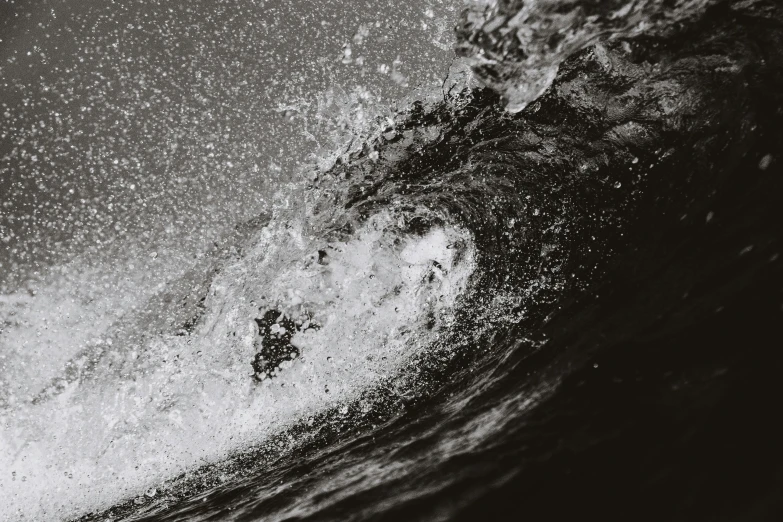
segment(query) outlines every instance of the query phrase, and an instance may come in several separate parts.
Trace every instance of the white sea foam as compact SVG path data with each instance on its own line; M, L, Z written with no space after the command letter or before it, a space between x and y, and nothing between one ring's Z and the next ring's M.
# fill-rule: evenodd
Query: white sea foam
M29 321L10 321L1 337L5 387L28 378L24 388L2 391L13 398L0 413L0 491L4 492L0 510L1 520L53 520L106 508L124 499L142 495L163 481L205 463L220 461L236 450L258 442L311 415L354 398L381 377L395 371L411 355L426 348L445 325L475 266L470 237L465 231L452 227L435 227L423 236L406 234L397 229L397 217L386 211L368 220L350 239L328 242L310 234L312 229L290 220L277 219L260 231L242 257L222 270L208 288L205 314L191 335L176 335L176 331L148 332L142 345L112 337L112 344L92 339L93 350L82 356L87 337L110 337L113 326L94 321L98 310L122 301L122 291L134 296L116 315L127 316L148 292L110 286L90 301L54 297L57 284L33 297L5 296L5 317L13 307L16 318L50 316L58 326L47 331L48 338L38 345ZM303 327L292 339L302 356L284 364L277 377L257 384L251 377L258 332L254 319L270 308L294 318L309 317L320 329ZM29 400L66 360L75 356L79 365L92 356L94 367L43 400ZM142 266L126 273L128 281L142 280ZM327 251L326 263L318 263L318 250Z

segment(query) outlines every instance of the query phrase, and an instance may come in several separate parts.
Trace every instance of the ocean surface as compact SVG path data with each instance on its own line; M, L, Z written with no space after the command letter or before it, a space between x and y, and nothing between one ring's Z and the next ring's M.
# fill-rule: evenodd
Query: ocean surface
M783 365L783 6L773 0L457 0L315 2L224 0L120 2L34 0L0 7L0 521L387 520L779 520L783 513L783 430L779 421Z

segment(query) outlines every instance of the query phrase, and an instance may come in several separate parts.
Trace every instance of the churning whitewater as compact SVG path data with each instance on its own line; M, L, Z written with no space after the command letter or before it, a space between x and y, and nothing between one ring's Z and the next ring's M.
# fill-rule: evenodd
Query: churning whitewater
M53 376L48 386L35 383L4 398L2 466L15 472L0 484L11 500L3 505L4 517L46 518L104 509L130 496L155 496L155 485L195 466L219 461L238 449L257 443L329 408L338 407L360 397L363 390L394 374L414 352L425 350L454 320L454 306L469 282L475 263L470 233L453 227L434 227L421 234L409 233L405 214L391 210L374 215L352 234L338 233L329 241L327 232L288 213L267 222L254 233L240 257L229 262L211 280L202 298L188 302L177 294L160 300L150 316L165 316L173 305L191 317L174 330L158 330L156 324L144 321L107 327L103 338L89 340L87 349L69 339L68 330L91 330L90 315L63 326L41 325L59 331L54 340L62 351L73 354L66 364L67 374ZM285 360L252 379L251 363L259 351L285 336L289 338ZM12 382L28 383L24 373L35 362L25 358L25 341L12 354L7 377ZM272 328L260 332L259 321L272 311ZM180 286L197 288L205 282L186 276ZM19 331L30 327L25 318L18 318ZM85 504L84 490L93 492Z

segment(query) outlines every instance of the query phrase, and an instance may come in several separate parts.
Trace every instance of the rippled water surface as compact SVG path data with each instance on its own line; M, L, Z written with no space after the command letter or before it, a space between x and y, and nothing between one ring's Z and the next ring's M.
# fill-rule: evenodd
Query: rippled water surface
M783 103L783 10L773 1L690 0L399 2L364 0L347 3L201 0L197 2L38 2L0 6L0 110L0 218L0 520L443 520L597 517L621 520L774 520L781 512L783 465L778 422L783 273L781 266Z

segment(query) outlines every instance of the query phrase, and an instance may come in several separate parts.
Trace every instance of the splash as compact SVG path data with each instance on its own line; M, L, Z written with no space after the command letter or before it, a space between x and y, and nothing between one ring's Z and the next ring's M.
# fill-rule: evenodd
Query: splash
M127 497L153 495L154 485L196 466L224 459L233 451L254 444L322 410L344 404L428 346L453 319L453 308L468 284L474 265L470 235L456 227L434 227L422 234L405 233L400 214L384 212L371 217L355 233L328 242L303 223L275 219L259 231L241 259L225 266L209 287L202 305L203 311L189 326L193 332L185 334L181 329L150 334L140 344L116 338L92 347L70 363L83 367L78 377L39 396L33 405L19 399L2 410L3 435L0 450L3 468L12 471L0 480L7 501L3 504L3 518L34 519L74 516L80 511L106 508ZM277 365L265 380L253 380L251 362L265 342L257 320L275 309L274 332L278 337L294 324L297 332L289 338L297 355ZM69 328L90 330L90 315ZM137 327L146 331L149 325L141 322Z

